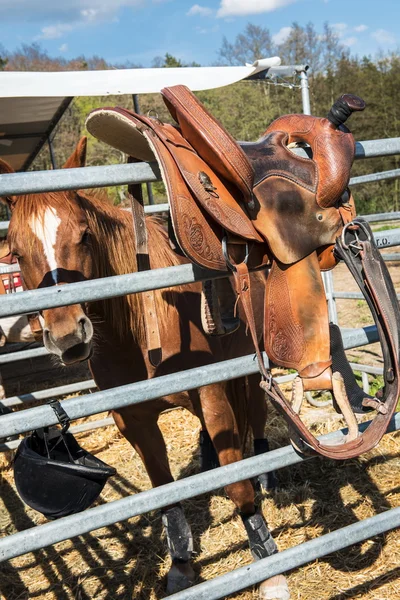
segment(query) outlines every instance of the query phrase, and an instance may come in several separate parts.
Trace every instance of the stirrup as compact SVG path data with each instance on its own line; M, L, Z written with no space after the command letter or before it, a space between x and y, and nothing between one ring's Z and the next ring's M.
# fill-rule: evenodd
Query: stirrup
M349 442L358 438L359 434L358 423L350 404L346 391L344 381L342 375L337 371L332 374L332 394L346 422L348 428L348 432L342 441L331 444L332 446ZM292 390L292 397L291 401L292 409L299 415L304 398L304 388L303 381L300 377L296 377L293 383ZM301 453L305 453L305 451L308 446L301 438L295 429L289 426L289 434L290 440L295 450Z

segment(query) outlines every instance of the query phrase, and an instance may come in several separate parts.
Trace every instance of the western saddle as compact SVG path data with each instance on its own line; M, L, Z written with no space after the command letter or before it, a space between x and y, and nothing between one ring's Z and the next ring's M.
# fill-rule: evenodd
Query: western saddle
M119 107L94 110L87 119L87 128L91 134L137 160L158 163L167 192L174 235L181 250L193 263L208 269L232 272L235 290L241 301L258 358L262 378L261 387L286 418L294 445L301 452L317 452L327 457L339 459L354 457L374 447L385 433L399 396L399 342L400 322L397 298L389 275L366 222L355 218L354 202L347 186L355 151L354 138L344 123L353 111L364 110L365 103L354 95L345 95L335 102L326 119L297 114L283 116L272 123L258 142L238 143L184 85L162 89L161 94L177 125L165 124L158 118L140 115ZM381 393L372 398L359 389L345 356L339 328L329 323L326 298L321 272L333 268L340 259L345 261L363 293L375 320L383 349L385 385ZM308 430L299 417L304 391L327 390L332 392L335 407L346 419L349 431L343 443L333 445L320 442ZM253 313L249 269L267 270L264 307L264 348L272 364L296 370L291 402L287 401L263 361L255 325L262 317ZM360 434L354 412L377 411L371 425ZM297 146L305 147L308 157L301 156L293 150ZM235 328L231 321L222 331L229 332Z

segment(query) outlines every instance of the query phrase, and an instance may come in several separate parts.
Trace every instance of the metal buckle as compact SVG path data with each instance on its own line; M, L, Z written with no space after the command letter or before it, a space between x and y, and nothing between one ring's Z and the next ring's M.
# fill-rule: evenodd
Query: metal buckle
M344 249L348 251L351 250L356 250L354 253L356 257L363 249L362 243L358 236L357 230L361 227L360 222L352 221L344 225L341 235L341 242ZM350 228L356 240L346 244L345 239L345 235Z

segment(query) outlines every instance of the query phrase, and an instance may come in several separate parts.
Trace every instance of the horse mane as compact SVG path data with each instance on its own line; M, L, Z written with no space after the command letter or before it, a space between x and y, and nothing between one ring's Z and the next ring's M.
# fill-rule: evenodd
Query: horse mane
M21 196L16 203L13 213L13 229L21 226L33 216L41 216L47 206L64 208L70 206L71 213L76 202L85 213L90 231L94 272L94 278L99 278L136 272L137 268L135 236L131 212L114 206L103 190L87 191L80 190L76 192L54 192ZM127 333L131 332L134 338L142 347L146 343L145 328L143 316L142 293L93 302L92 308L101 319L108 323L120 340L126 339ZM151 268L158 268L182 264L182 259L172 250L168 242L168 236L161 219L155 216L147 216L146 223L148 234L150 262ZM167 322L169 310L175 303L176 294L170 289L154 290L157 313L160 322Z

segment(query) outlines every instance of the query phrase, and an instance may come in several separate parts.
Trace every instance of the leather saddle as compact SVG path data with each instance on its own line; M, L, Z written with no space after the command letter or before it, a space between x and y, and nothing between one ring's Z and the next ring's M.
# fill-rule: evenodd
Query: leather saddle
M366 223L355 219L354 203L347 187L355 151L354 137L343 124L354 110L363 110L365 103L357 96L343 95L332 107L326 119L305 115L286 115L273 122L258 142L238 144L186 87L181 85L163 89L162 96L177 125L165 124L159 119L133 113L123 108L104 108L93 111L87 119L87 129L94 136L138 160L158 163L167 192L174 235L184 254L198 266L226 272L228 266L233 274L236 292L242 303L253 339L263 379L261 384L270 398L287 419L296 447L302 451L311 450L332 458L345 458L357 456L375 446L381 438L394 411L399 393L399 341L400 323L398 305L392 283ZM333 268L340 259L345 260L365 295L378 326L385 360L385 388L380 398L365 397L363 406L378 411L371 426L360 436L354 412L354 378L348 375L347 361L336 331L330 328L321 271ZM298 415L304 391L327 390L332 391L337 408L346 418L349 430L345 443L335 446L320 443L304 426ZM267 355L274 364L299 371L294 383L291 405L286 399L264 365L255 331L256 318L264 321L264 345ZM266 284L264 316L254 315L251 301L249 268L269 268ZM307 147L310 157L303 157L292 151L298 145ZM338 350L340 357L332 370L333 352ZM346 378L341 372L341 364L346 364Z

